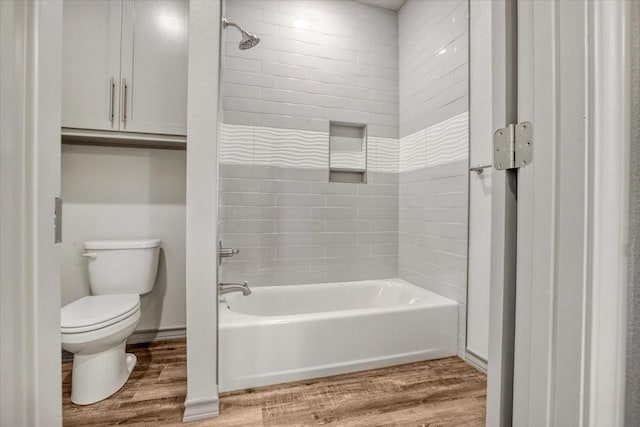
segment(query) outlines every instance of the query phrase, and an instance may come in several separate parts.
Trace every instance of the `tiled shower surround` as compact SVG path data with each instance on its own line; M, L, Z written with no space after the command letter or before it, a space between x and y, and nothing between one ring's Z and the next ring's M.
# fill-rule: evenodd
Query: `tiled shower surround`
M240 254L226 262L223 270L223 280L234 281L248 280L254 286L329 282L391 277L398 277L398 173L370 173L366 184L328 183L326 170L261 166L232 165L222 164L221 168L222 218L222 234L225 245L240 249Z
M464 304L466 284L467 166L468 116L466 112L399 140L370 138L367 183L360 184L328 182L328 133L223 124L221 132L221 233L225 245L240 248L241 254L225 262L221 275L224 281L248 280L255 285L290 284L400 277L442 294Z
M223 280L249 280L253 285L288 284L398 277L398 231L399 113L398 26L395 12L351 1L226 0L225 16L261 36L262 42L252 50L237 50L237 34L225 31L223 91L224 124L221 128L221 150L222 236L226 245L240 248L241 253L222 268ZM366 184L328 183L329 121L367 125L367 159L368 179Z
M221 232L225 245L241 249L240 254L225 262L221 277L226 281L248 281L257 286L400 277L463 303L465 298L466 280L467 170L466 150L468 114L466 112L399 140L383 139L386 151L379 153L374 143L369 153L367 183L361 184L328 182L327 155L328 133L223 125L221 133Z
M396 12L348 0L227 0L224 14L229 20L240 24L261 37L261 43L251 50L239 50L237 46L239 35L235 32L225 32L223 91L224 123L229 124L325 132L329 130L328 121L335 121L367 124L370 137L397 138L399 122L398 99L398 22Z
M408 0L398 13L348 0L226 0L225 16L261 36L262 42L252 50L237 50L238 34L224 32L223 115L220 138L222 238L226 246L241 248L240 254L224 262L221 279L231 281L248 280L253 286L342 281L399 277L460 302L460 354L464 351L464 317L466 298L468 135L468 97L467 0ZM328 183L329 121L368 125L367 184Z
M400 97L399 109L400 163L400 194L399 277L453 299L459 303L459 355L464 356L465 346L467 269L468 163L468 110L469 106L468 85L468 0L436 0L432 1L408 0L398 13L399 37L399 75Z

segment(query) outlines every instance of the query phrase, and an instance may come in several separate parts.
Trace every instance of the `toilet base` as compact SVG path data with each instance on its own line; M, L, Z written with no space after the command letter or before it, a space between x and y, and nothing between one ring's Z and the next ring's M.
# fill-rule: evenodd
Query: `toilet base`
M72 374L71 402L80 405L88 405L103 400L116 392L125 384L136 364L137 360L136 355L125 352L126 341L122 341L121 343L107 350L92 354L74 354Z

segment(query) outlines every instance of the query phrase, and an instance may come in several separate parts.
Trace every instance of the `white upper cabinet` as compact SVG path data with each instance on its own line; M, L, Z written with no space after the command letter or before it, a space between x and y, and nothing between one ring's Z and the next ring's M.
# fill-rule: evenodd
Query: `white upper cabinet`
M122 4L121 0L66 0L64 4L63 47L62 127L104 130L118 130L119 125L118 108L119 102L120 48Z
M186 134L187 84L187 42L188 2L184 0L166 0L160 1L138 0L124 0L123 7L122 57L121 76L123 88L123 119L121 129L126 131L182 135Z
M138 0L65 0L64 8L63 128L169 135L186 135L187 59L187 34L188 0L164 0L160 1Z

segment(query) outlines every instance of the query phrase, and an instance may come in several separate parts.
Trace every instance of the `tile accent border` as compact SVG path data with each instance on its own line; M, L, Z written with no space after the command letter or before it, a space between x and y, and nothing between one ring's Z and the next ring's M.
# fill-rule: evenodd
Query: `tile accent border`
M400 139L400 172L404 172L442 164L449 163L468 158L469 132L469 113L466 111L462 113Z
M220 132L220 163L288 168L328 169L329 155L329 132L278 128L259 126L239 125L223 123ZM397 173L462 160L468 158L468 112L464 112L453 117L400 139L369 136L367 143L367 171Z
M329 155L329 132L303 130L229 124L225 123L221 125L220 138L220 163L259 166L267 166L287 168L328 169ZM386 138L369 136L367 142L368 146L367 169L374 172L397 172L399 163L398 155L399 151L399 141L395 138Z

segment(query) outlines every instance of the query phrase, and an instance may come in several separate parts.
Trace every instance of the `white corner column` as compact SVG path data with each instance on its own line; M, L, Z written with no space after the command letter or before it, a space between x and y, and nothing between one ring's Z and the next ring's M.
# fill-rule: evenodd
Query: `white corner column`
M216 279L217 202L217 151L219 84L220 16L220 1L200 0L190 0L189 24L188 101L187 130L187 193L186 202L187 210L186 263L187 353L187 393L184 416L185 422L218 416L217 361L217 310Z

